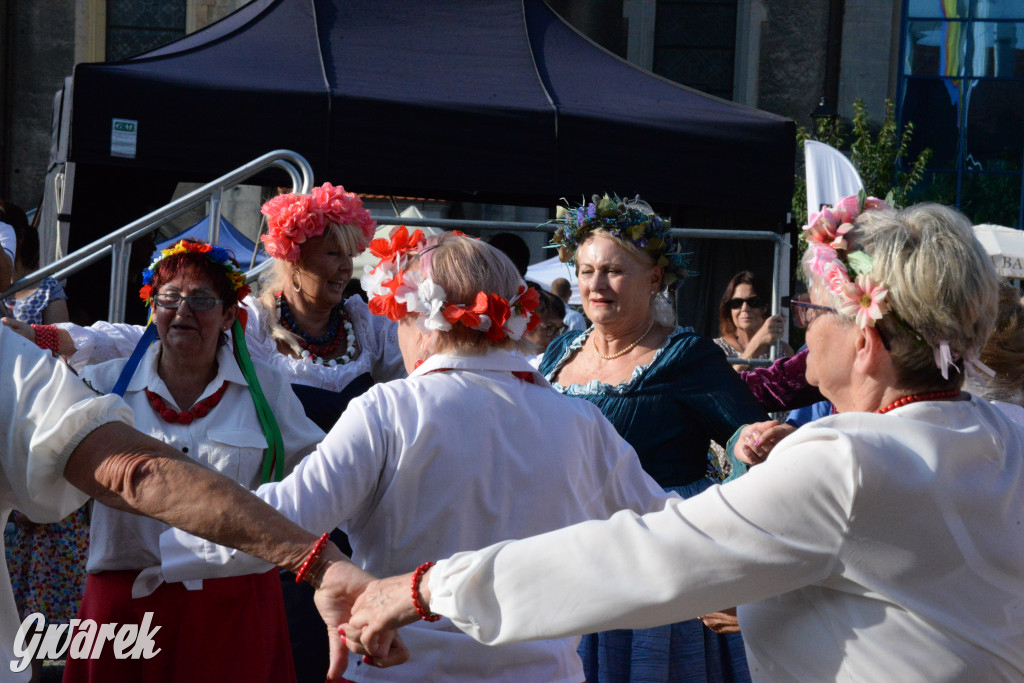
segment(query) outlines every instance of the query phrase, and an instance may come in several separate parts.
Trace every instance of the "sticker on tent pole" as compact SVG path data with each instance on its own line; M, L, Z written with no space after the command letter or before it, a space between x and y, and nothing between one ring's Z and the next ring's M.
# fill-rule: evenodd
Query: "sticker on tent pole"
M111 143L110 152L111 156L119 157L132 158L136 157L137 136L138 120L131 120L115 118L112 120Z

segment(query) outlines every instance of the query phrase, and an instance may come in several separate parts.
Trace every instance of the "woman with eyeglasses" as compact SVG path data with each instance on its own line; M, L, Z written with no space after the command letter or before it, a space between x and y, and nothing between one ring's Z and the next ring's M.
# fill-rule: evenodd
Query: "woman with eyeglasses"
M269 480L280 479L325 436L306 416L283 376L248 358L240 328L238 303L248 292L243 275L226 250L195 240L182 240L160 253L145 274L140 296L149 305L152 322L132 356L85 367L83 377L101 393L121 393L135 414L135 427L178 449L190 457L252 489ZM159 536L169 525L95 503L91 520L87 583L78 618L98 623L141 624L145 620L160 631L154 638L161 651L154 659L117 659L114 647L104 648L99 659L68 658L65 682L224 680L295 681L278 571L188 585L161 582ZM37 343L57 342L54 331L36 328ZM228 344L227 330L234 328L233 344Z
M243 330L251 357L284 374L308 415L323 431L329 431L350 401L376 383L406 377L394 322L373 314L360 296L343 297L353 273L352 259L366 248L377 226L359 196L329 182L314 188L309 194L282 193L266 202L260 210L267 217L267 233L260 238L274 263L259 284L260 296L248 296L241 302L248 314ZM57 349L76 368L130 355L142 333L142 327L101 322L85 327L63 322L56 330ZM320 682L327 673L327 641L312 602L312 591L282 574L289 611L289 626L295 642L295 659L300 679ZM35 333L29 326L12 324L19 333L34 341ZM340 533L333 538L344 545Z
M726 286L719 308L719 328L721 336L713 340L725 353L727 358L760 359L769 357L771 345L778 342L780 346L780 357L793 355L793 349L781 338L785 330L785 319L780 315L768 316L769 301L761 294L770 291L751 271L744 270L736 274ZM733 369L740 370L746 369L747 365L737 364Z
M721 477L716 461L708 455L710 439L724 444L740 425L767 419L747 388L709 339L694 334L692 328L678 326L667 295L688 276L687 259L669 233L670 225L641 200L626 201L606 195L582 206L559 209L554 240L562 260L575 266L584 310L593 327L561 335L549 345L539 369L559 392L595 403L637 453L644 468L663 489L688 497L712 487ZM741 681L749 679L740 634L715 634L699 619L649 629L611 631L584 636L580 649L587 680L604 683L637 680L674 680L669 672L688 671L694 681ZM713 626L730 618L717 613L705 615ZM733 605L723 602L714 609L725 610Z

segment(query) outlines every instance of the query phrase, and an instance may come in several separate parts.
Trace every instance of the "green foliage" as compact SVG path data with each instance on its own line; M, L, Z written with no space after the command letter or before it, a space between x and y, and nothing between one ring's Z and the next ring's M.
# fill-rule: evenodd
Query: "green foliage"
M884 117L876 135L868 121L864 101L858 98L853 104L854 116L851 122L852 129L848 139L839 117L827 117L816 120L813 135L801 127L797 127L797 142L801 152L805 141L809 139L822 142L847 153L861 177L868 195L883 198L891 205L902 208L915 187L922 179L926 165L932 154L931 149L925 149L912 161L906 158L914 128L913 123L908 121L900 132L896 123L894 102L886 98ZM801 169L796 178L793 202L794 221L800 226L807 223L806 182ZM901 170L901 160L908 170ZM798 156L802 165L803 153Z

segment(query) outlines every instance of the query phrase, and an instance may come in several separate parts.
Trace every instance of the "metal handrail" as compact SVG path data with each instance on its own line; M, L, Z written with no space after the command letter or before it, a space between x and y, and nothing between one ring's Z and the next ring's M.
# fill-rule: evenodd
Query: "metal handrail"
M294 193L310 193L313 182L313 171L308 161L298 153L284 149L273 151L255 159L111 233L18 280L6 291L0 294L0 298L5 298L20 290L38 283L45 277L64 279L108 255L112 256L110 300L108 310L108 322L122 322L124 317L130 248L134 241L201 204L207 203L210 228L210 243L218 243L223 193L262 171L275 167L284 170L291 179Z
M781 268L783 249L790 246L789 235L766 231L672 228L669 233L674 237L700 239L755 240L773 242L772 315L778 315L781 302ZM386 217L374 217L379 224L402 224L412 227L443 227L451 229L484 229L513 230L519 232L554 232L555 226L548 224L538 225L534 223L520 222L453 219ZM778 344L773 344L769 353L769 359L730 359L730 363L748 365L758 367L770 365L778 356Z

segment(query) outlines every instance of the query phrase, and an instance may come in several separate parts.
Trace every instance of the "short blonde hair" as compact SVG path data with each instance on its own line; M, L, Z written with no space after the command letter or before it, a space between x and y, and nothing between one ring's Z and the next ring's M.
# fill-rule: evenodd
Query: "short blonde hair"
M495 293L510 302L524 284L517 269L504 253L484 242L464 235L449 232L428 238L419 258L418 268L444 290L446 304L472 304L478 292ZM511 349L519 349L523 340L514 340L508 337L499 342L490 342L483 332L457 324L447 331L436 331L434 352L459 352L469 354L483 353L488 346Z
M663 274L659 287L655 295L651 297L650 303L654 321L660 325L673 328L676 326L676 314L669 297ZM580 244L580 248L595 237L602 237L612 241L640 263L652 268L656 267L656 262L652 256L629 240L617 237L602 227L591 231L585 240ZM579 263L574 259L577 277L579 273Z
M887 343L897 376L896 388L911 390L959 388L963 383L964 357L976 357L988 338L996 317L996 289L998 280L989 258L974 236L972 223L959 212L939 204L921 204L899 211L884 209L864 211L846 236L850 252L861 250L872 258L871 278L886 286L889 312L876 322L876 328ZM956 369L944 380L935 360L935 351L945 340L956 358ZM809 266L812 249L803 262L805 271L813 283ZM833 295L836 307L841 303L839 295Z
M270 333L273 339L283 342L297 354L301 354L300 338L292 332L284 328L273 314L276 308L275 292L286 291L291 284L295 267L302 262L301 248L300 244L300 257L295 263L275 258L267 274L262 277L259 283L260 301L271 314L267 318ZM328 244L339 248L353 258L366 249L369 243L359 228L354 225L341 225L329 222L322 235Z

